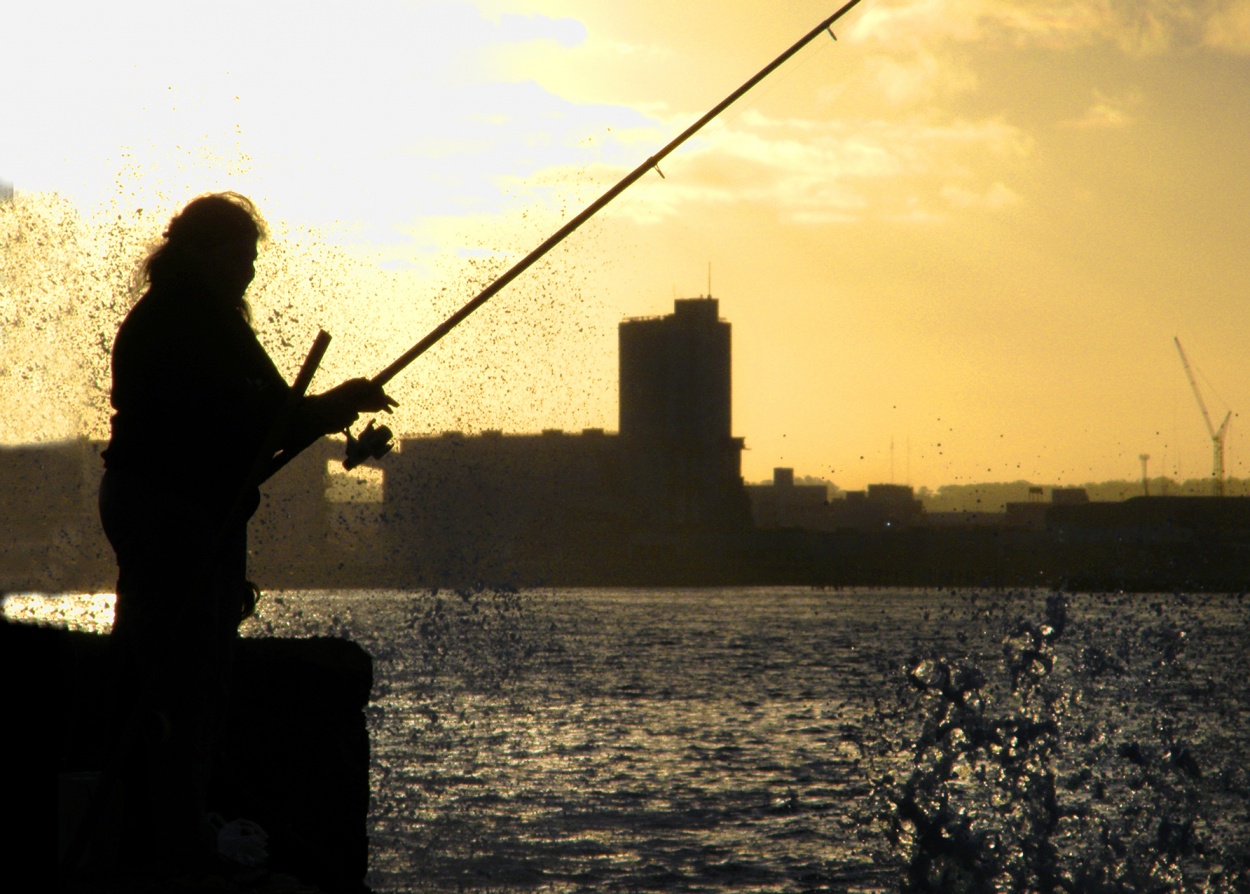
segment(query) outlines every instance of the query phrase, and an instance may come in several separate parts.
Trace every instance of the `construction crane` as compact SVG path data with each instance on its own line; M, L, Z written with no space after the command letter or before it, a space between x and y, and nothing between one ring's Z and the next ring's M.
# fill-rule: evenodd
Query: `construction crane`
M1197 400L1213 444L1213 496L1224 496L1224 452L1225 438L1231 418L1231 410L1227 413L1218 429L1214 427L1202 396L1197 382L1178 337L1173 337L1187 376Z

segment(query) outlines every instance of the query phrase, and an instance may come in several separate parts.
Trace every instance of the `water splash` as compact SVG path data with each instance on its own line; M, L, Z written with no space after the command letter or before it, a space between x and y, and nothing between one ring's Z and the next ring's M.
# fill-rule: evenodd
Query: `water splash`
M1112 622L1128 597L1103 596L1091 599L1077 617L1063 593L1048 594L1040 621L1018 613L1019 597L988 595L984 621L999 630L1000 654L947 656L929 648L909 662L894 705L880 713L888 728L905 730L898 738L877 738L870 749L880 773L871 802L892 849L881 856L898 864L905 892L952 891L1236 891L1250 884L1250 855L1238 817L1250 795L1244 772L1234 766L1237 725L1219 726L1198 718L1227 715L1231 705L1187 662L1185 626L1197 618L1185 597L1157 597L1158 623L1134 627Z
M108 437L109 350L118 325L137 296L135 272L184 198L137 205L133 190L120 190L108 204L87 212L57 195L20 193L0 204L0 244L5 262L0 270L0 325L5 348L0 363L0 444ZM319 327L336 336L313 390L319 390L351 376L371 375L429 331L546 235L546 226L561 217L562 198L539 190L518 197L513 210L475 232L446 233L438 246L413 245L420 263L395 265L388 248L353 242L349 225L334 231L269 220L274 237L262 247L256 278L248 294L258 335L288 379L293 376ZM476 314L390 386L402 406L390 426L401 434L453 429L531 431L554 427L603 427L615 418L614 324L590 284L597 274L597 248L591 232L577 249L563 247Z

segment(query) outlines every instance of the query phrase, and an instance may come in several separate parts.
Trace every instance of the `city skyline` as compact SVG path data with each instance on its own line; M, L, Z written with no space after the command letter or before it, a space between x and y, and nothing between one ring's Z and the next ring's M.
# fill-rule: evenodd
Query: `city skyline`
M923 487L1016 479L1062 484L1136 479L1145 453L1155 474L1197 479L1210 474L1211 444L1171 339L1183 341L1216 421L1232 411L1225 472L1250 478L1242 427L1250 397L1243 333L1250 330L1248 121L1230 112L1250 91L1250 3L1141 4L863 1L831 39L817 42L648 178L540 268L505 291L399 381L395 431L616 427L615 334L620 317L665 313L673 298L713 294L734 328L733 434L744 437L743 476L759 482L779 465L853 489L895 479ZM0 142L0 174L53 241L68 208L82 219L52 259L7 242L6 327L2 442L102 433L101 360L76 361L117 324L116 296L145 245L189 196L234 187L254 198L274 229L251 294L258 331L290 376L319 324L336 335L322 380L373 373L584 205L833 9L810 1L775 9L738 5L485 0L481 2L314 4L295 22L283 6L223 6L215 19L158 15L155 5L34 4L13 15L14 50L1 65L9 83L21 83Z

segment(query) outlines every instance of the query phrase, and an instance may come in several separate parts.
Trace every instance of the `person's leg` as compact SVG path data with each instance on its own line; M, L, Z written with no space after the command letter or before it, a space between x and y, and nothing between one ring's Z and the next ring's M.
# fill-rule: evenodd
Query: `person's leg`
M228 686L229 650L224 647L220 618L222 568L214 556L222 535L192 501L142 481L125 488L102 488L102 517L118 557L119 574L112 643L119 673L118 736L130 740L124 776L126 815L123 855L132 867L160 872L194 871L208 865L213 856L212 833L205 823L205 795Z

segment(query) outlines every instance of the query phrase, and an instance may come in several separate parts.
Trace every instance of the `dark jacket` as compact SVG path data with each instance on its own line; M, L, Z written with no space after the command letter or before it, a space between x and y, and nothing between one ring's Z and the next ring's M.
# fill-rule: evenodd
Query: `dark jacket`
M236 495L263 439L290 390L243 316L235 309L186 296L150 291L135 305L118 331L112 355L112 438L103 455L107 469L157 478L193 497L196 492L227 499Z

